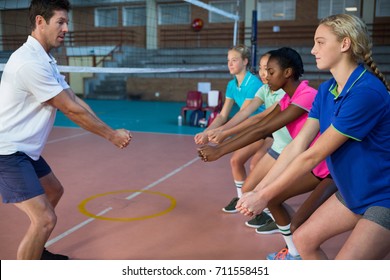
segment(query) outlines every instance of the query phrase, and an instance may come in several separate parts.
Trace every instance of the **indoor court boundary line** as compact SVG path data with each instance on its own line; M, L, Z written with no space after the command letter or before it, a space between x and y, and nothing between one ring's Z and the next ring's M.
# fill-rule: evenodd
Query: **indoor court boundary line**
M197 157L195 158L183 165L171 172L154 182L143 188L142 190L148 190L159 184L172 176L176 174L195 162L201 158ZM137 193L135 193L125 198L129 200L141 194L141 192Z
M151 189L152 188L164 181L173 176L200 159L198 156L190 161L179 167L157 180L141 189L142 191ZM90 218L82 222L61 234L51 239L46 242L45 246L48 247L55 243L74 232L88 224L93 221L97 219L94 218ZM95 216L101 216L113 209L112 207L108 207L108 208L102 211ZM135 193L125 198L128 200L132 199L141 194L143 193L141 192L137 192L139 193Z
M86 135L91 134L90 132L83 132L83 133L75 135L64 137L47 141L47 144L51 144L56 143L63 141L64 141L75 138Z

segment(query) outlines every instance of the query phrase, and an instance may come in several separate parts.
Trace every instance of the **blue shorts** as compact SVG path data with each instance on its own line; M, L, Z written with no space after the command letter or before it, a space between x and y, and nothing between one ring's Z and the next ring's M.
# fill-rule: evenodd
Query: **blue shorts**
M276 160L277 160L280 155L280 154L271 148L270 147L267 151L267 152L270 156Z
M3 203L15 203L27 200L39 195L44 194L44 190L39 180L39 178L43 177L51 172L51 168L41 156L36 162L22 152L18 152L10 155L0 155L0 194L1 194Z

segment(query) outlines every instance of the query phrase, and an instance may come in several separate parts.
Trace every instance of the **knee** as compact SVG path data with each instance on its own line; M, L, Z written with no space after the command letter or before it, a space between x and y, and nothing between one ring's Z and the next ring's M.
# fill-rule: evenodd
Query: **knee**
M44 229L47 234L50 235L54 228L57 222L57 217L53 211L50 215L48 215Z
M45 235L49 235L51 233L55 226L57 222L57 217L53 209L48 208L48 209L43 212L41 216L40 216L37 224L40 229Z
M233 155L230 160L230 164L232 168L236 167L240 167L244 165L244 163L242 159L241 159L239 155L233 154Z
M47 228L52 229L54 228L57 222L57 217L54 211L55 210L49 210L51 211L47 211L45 217L45 224Z
M293 242L299 252L301 253L302 247L302 237L299 229L295 229L295 231L293 231Z
M307 251L310 250L310 244L312 244L312 241L310 240L310 236L307 235L304 230L303 231L301 227L299 228L297 228L293 233L293 242L301 256L305 256Z

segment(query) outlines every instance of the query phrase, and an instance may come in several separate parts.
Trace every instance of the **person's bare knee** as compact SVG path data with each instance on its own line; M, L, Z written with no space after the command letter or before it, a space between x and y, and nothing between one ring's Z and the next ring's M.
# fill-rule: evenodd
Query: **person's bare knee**
M232 168L240 167L244 165L245 163L241 157L240 154L234 153L231 158L230 160L230 164Z
M38 203L22 204L15 204L17 207L27 214L30 220L30 225L19 246L17 252L17 259L39 259L41 255L43 247L53 230L56 224L57 220L54 210L49 201L45 198L42 200L38 201Z
M51 232L55 226L57 221L57 217L54 211L54 207L50 203L44 194L41 198L37 197L33 203L29 202L27 203L15 204L17 207L27 214L31 222L31 227L41 232L43 231L46 234Z
M41 220L42 224L41 223L42 228L47 235L48 236L50 235L55 226L57 222L57 217L53 209L47 210L46 210Z
M296 229L293 233L293 240L294 244L301 255L304 255L304 253L306 249L304 239L305 241L304 237L305 233L301 230L299 229L301 228L296 228Z

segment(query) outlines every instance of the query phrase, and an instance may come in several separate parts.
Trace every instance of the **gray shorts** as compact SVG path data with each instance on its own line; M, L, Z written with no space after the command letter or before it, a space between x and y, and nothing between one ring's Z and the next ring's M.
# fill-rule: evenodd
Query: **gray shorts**
M362 218L369 220L389 230L390 230L390 208L388 208L380 206L370 206L362 216ZM336 196L341 203L348 208L344 200L339 191L336 191Z

